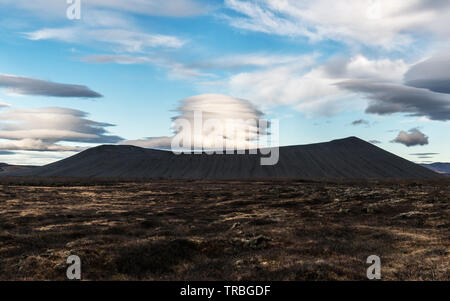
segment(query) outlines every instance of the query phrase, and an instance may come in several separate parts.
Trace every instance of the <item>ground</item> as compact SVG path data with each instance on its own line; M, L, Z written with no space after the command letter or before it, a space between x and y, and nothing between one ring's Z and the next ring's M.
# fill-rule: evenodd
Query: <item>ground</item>
M366 280L367 258L370 254L381 257L382 280L450 280L450 181L340 182L274 181L159 181L139 182L51 180L30 180L2 178L0 182L0 280L66 280L66 259L70 254L81 257L82 278L86 280Z

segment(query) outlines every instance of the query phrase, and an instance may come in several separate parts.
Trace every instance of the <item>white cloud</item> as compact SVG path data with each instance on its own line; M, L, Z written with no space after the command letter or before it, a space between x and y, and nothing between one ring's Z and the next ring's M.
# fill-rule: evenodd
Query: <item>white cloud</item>
M240 16L226 16L232 26L248 30L293 37L300 36L308 37L312 41L327 39L342 41L348 43L360 43L371 46L381 46L387 49L400 48L410 44L414 39L416 33L426 33L448 37L449 29L444 29L450 13L450 6L444 3L439 5L428 0L344 0L331 1L325 0L307 0L303 1L289 0L272 1L268 0L259 0L250 2L237 0L225 0L226 7L240 14Z
M255 68L280 66L288 64L297 64L304 61L306 56L298 55L278 55L263 53L248 53L250 54L232 55L204 60L196 61L189 63L180 62L170 58L158 54L154 54L147 56L119 55L113 54L99 55L95 55L79 58L82 62L103 64L106 63L129 64L150 64L169 69L168 73L169 77L177 79L181 78L210 77L219 77L212 73L204 71L219 70L219 71L228 70L238 70L246 68Z
M26 33L25 34L26 37L31 40L38 40L55 39L70 42L76 41L80 37L80 32L77 28L73 27L68 27L66 28L48 28L35 31Z
M304 104L309 105L315 102L320 102L327 96L339 94L339 89L333 84L336 80L327 78L321 70L315 69L305 72L305 67L301 64L299 65L289 65L250 72L245 72L234 75L230 78L228 83L230 90L233 95L237 95L251 99L258 103L270 106L283 105L290 105L294 104L300 107Z
M104 29L100 30L93 30L86 33L95 40L107 43L117 44L123 47L126 51L133 52L139 52L147 48L156 47L165 47L178 48L183 46L185 42L176 37L158 34L150 34L139 32L117 29Z
M82 19L75 22L69 22L70 26L58 27L47 27L23 33L25 37L31 40L56 40L71 43L87 45L93 48L100 48L110 50L117 52L144 52L152 48L180 48L187 42L174 36L153 32L137 25L137 19L132 16L125 11L113 11L104 9L107 3L100 5L103 8L97 8L93 3L89 2L90 5L82 6ZM128 0L124 6L130 5Z
M0 101L0 109L3 108L10 107L11 105L3 100L1 98Z
M115 50L126 52L142 52L149 48L160 47L179 48L183 46L185 42L173 36L157 34L150 34L137 31L112 28L100 29L96 29L79 26L80 27L56 28L48 28L26 33L26 37L31 40L58 40L71 43L89 44L95 42L113 46Z
M226 7L246 16L247 17L224 17L229 20L231 25L240 28L253 31L257 31L272 34L292 36L304 36L315 39L317 34L315 34L303 26L300 26L291 20L284 18L278 16L276 11L274 11L267 7L267 4L260 1L259 2L255 1L251 2L232 0L225 0Z
M324 66L325 69L330 76L337 78L360 79L378 79L387 81L402 82L404 75L408 70L409 66L403 59L392 60L385 58L383 59L371 60L361 55L357 55L348 59L342 58L334 58Z
M131 64L136 64L149 63L150 59L149 58L140 56L138 57L126 55L94 55L92 56L84 57L80 59L80 61L90 63L104 64L109 63L126 64L124 65Z
M34 165L36 166L48 164L65 158L74 154L80 150L78 150L73 152L69 151L48 151L44 152L40 151L35 151L27 150L23 151L19 150L15 150L9 154L2 155L2 160L10 164L17 165Z
M150 138L134 140L129 140L121 142L120 144L125 145L131 145L145 148L164 149L170 149L172 140L173 137L150 137Z
M186 17L204 14L208 9L207 1L181 0L172 0L168 1L164 0L129 0L125 1L121 0L90 0L89 5L101 8L114 9L139 14L179 17Z
M262 53L249 53L240 55L230 55L217 58L189 63L183 63L167 58L155 56L99 55L81 58L82 61L93 63L146 64L151 64L168 69L169 78L199 78L203 77L218 78L215 74L203 72L213 70L229 70L238 72L226 78L221 78L214 81L204 81L200 83L203 88L207 86L221 86L223 91L228 94L251 100L258 105L267 106L290 105L308 115L331 115L345 109L345 99L346 93L335 84L345 79L362 78L390 80L398 82L402 80L404 74L408 69L408 65L402 60L391 60L387 59L371 60L361 55L357 55L348 59L342 58L334 58L322 65L317 63L319 55L286 55Z
M142 56L120 55L94 55L81 58L80 60L84 62L91 63L104 64L108 63L127 64L150 64L167 69L169 78L174 79L181 79L203 77L216 77L216 75L209 73L202 72L190 65L178 62L172 59L156 55L150 56Z
M336 84L346 79L378 79L400 81L409 66L402 60L396 60L392 61L387 59L371 60L361 55L357 55L348 59L336 58L322 64L318 63L317 55L307 55L294 59L288 56L285 60L277 59L278 64L249 71L236 73L224 80L218 80L216 84L232 95L251 100L258 105L270 107L282 105L289 105L309 116L316 115L333 115L354 105L354 97ZM215 82L207 82L208 87Z
M31 139L27 138L27 139L16 140L12 141L0 142L0 150L16 150L39 151L80 151L84 148L76 147L59 145L51 143L46 143L41 140L37 139Z
M174 133L174 137L160 137L137 140L124 141L120 144L137 145L135 146L154 148L165 148L170 149L173 138L179 135L187 135L191 137L191 141L190 147L195 149L204 148L222 149L226 148L237 149L241 149L256 148L258 139L262 136L267 134L266 129L259 127L257 123L262 119L263 113L252 104L249 101L228 96L215 94L206 94L189 97L180 101L180 105L177 109L178 115L172 118L173 122L172 129ZM197 131L194 127L198 126Z
M83 149L79 147L63 146L55 143L66 141L67 142L92 143L115 143L122 140L120 137L107 134L106 127L114 126L112 124L97 122L85 118L87 114L81 111L65 108L51 107L53 108L23 109L13 109L0 113L0 139L9 141L0 141L0 149L9 150L28 150L51 151L73 151Z
M414 128L407 132L403 131L400 131L398 135L392 142L395 143L399 143L404 145L408 147L421 145L419 146L428 145L429 143L429 138L423 133L418 129Z
M75 141L85 140L83 139L89 140L98 138L98 135L94 134L85 133L68 130L50 129L37 129L15 130L9 130L0 130L0 137L3 139L28 139L26 138L55 141L62 140L72 141L77 140Z
M289 64L291 63L295 64L304 60L306 56L294 55L280 55L265 53L249 53L247 54L232 55L216 58L212 58L208 60L198 61L193 63L187 64L190 67L201 69L221 69L219 70L228 69L238 69L246 67L273 67L279 65Z
M130 13L157 16L184 17L194 16L204 14L209 8L206 1L186 0L172 0L168 1L162 0L129 0L125 1L121 0L92 0L86 1L82 0L82 11L94 9L102 9L122 11ZM60 1L50 0L0 0L0 5L11 6L29 11L39 16L44 17L65 18L68 5L65 0Z

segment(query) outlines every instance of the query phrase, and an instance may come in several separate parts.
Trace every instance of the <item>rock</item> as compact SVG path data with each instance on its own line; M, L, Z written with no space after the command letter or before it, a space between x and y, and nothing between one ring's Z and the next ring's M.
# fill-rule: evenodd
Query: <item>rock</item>
M236 240L240 242L245 246L249 246L247 247L255 248L264 247L269 240L270 242L270 238L268 238L262 235L258 235L258 236L250 238L250 239L241 238Z
M339 208L338 213L349 213L350 211L350 209L346 208Z
M233 230L239 227L240 227L241 224L239 222L235 222L237 223L234 223L230 229L231 230Z
M76 240L66 243L66 247L71 248L85 246L92 244L96 243L95 242L91 240L85 238L81 238L81 239Z
M412 211L408 212L399 214L398 215L394 217L394 219L403 218L411 218L424 216L424 214L420 212L416 211Z

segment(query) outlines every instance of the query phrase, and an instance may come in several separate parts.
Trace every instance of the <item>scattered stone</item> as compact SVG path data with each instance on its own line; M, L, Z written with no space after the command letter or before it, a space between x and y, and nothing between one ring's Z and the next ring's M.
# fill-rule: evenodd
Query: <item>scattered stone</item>
M230 229L231 230L233 230L239 227L240 227L241 224L239 222L235 222L237 223L234 223Z
M62 270L66 269L68 265L67 264L65 261L61 261L63 262L60 262L54 265L54 269L57 270Z
M270 242L270 238L266 237L262 235L258 235L258 236L250 238L251 239L240 238L242 239L235 239L235 240L240 242L245 246L253 248L258 248L266 246L266 244L269 240Z
M395 216L394 219L403 218L411 218L424 216L424 214L420 212L416 211L412 211L410 212L402 213Z
M366 211L364 212L371 214L369 213L374 213L378 211L379 211L379 205L377 204L370 204L368 205L364 207L363 206L363 211Z
M82 239L75 240L67 243L66 246L66 247L71 248L85 246L93 244L95 244L95 242L91 240L84 238L80 238Z
M349 213L350 211L350 209L346 208L339 208L338 212L341 213Z

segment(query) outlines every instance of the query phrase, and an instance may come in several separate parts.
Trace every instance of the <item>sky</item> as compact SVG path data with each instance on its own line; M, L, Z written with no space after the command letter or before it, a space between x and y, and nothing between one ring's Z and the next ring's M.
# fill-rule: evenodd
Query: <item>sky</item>
M450 2L446 0L302 0L208 0L69 0L0 0L0 163L42 165L70 156L84 149L101 144L131 144L147 147L162 147L174 133L173 121L187 114L192 107L205 108L214 104L218 114L262 117L268 120L279 119L279 145L308 144L355 136L412 161L420 163L450 162Z

